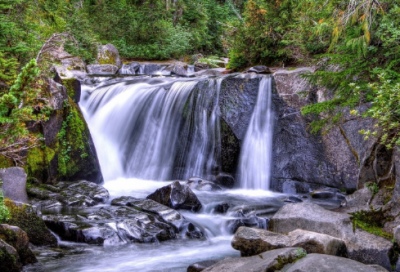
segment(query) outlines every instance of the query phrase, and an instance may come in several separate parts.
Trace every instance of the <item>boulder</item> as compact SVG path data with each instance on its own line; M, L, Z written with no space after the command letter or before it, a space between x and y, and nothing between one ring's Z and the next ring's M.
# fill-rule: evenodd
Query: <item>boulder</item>
M260 217L256 215L252 214L250 215L238 214L236 215L240 218L236 219L232 219L227 221L226 224L226 228L229 233L234 234L238 229L238 228L243 226L263 229L267 229L268 219Z
M364 188L354 192L353 194L349 195L347 195L345 199L346 207L364 206L368 204L372 197L372 192L368 188Z
M328 235L301 230L296 230L291 232L287 235L276 233L261 229L253 229L245 227L240 227L236 233L232 241L232 247L235 249L240 251L242 256L252 256L267 251L279 248L290 247L300 247L306 250L307 253L316 253L340 256L347 257L347 250L344 241Z
M22 267L19 261L19 256L15 248L5 242L1 239L0 240L0 270L4 272L20 272Z
M20 167L10 167L12 168L0 169L0 182L2 182L1 188L3 192L5 197L18 202L23 202L28 203L28 197L26 191L26 185L27 175L24 169Z
M216 183L220 185L227 188L233 188L235 184L235 180L232 175L225 173L219 173L216 178L215 183Z
M138 72L140 68L140 64L137 62L130 62L132 63L125 64L124 63L120 69L119 69L118 73L124 75L136 75Z
M121 63L122 64L120 59L118 50L116 49L114 45L110 44L105 44L107 45L102 45L98 47L98 50L96 60L97 64L104 65L112 65L118 67L116 68L121 67Z
M328 188L322 188L324 189L319 189L315 190L311 193L311 197L317 199L337 199L344 200L345 198L345 196L344 195L340 193L338 189Z
M52 246L57 245L57 239L51 233L46 226L44 222L37 214L35 210L32 206L26 204L20 205L11 201L6 198L5 203L10 212L10 219L6 222L10 225L17 226L25 232L26 232L30 242L31 243L38 246Z
M284 271L289 272L329 272L333 271L338 272L346 272L350 271L355 272L382 272L387 270L382 267L376 265L372 266L366 265L359 262L355 261L345 258L335 256L319 254L309 254L295 263L295 264Z
M261 65L257 66L255 66L248 69L247 71L248 73L253 72L259 74L270 74L271 72L269 68L265 66Z
M196 212L200 210L202 206L196 195L193 192L187 185L182 185L178 182L180 181L176 181L170 185L158 189L153 193L146 197L163 205L170 207L174 209L183 209L190 210Z
M205 260L207 261L203 261L195 263L191 265L187 268L187 272L200 272L209 267L217 263L219 261L217 260Z
M393 251L393 243L383 238L359 229L354 232L350 216L342 213L329 211L315 204L302 202L304 203L288 204L282 207L270 220L269 229L272 231L282 233L288 233L296 229L302 229L329 235L341 239L345 241L347 248L349 258L368 264L378 264L390 270Z
M217 204L214 209L214 213L223 214L224 214L229 210L230 206L228 203L219 203L221 204Z
M298 203L303 202L301 199L295 196L290 196L288 197L283 200L284 202L293 203Z
M108 64L91 64L93 65L88 65L87 68L88 74L105 75L113 75L117 73L118 69L118 67L114 65Z
M226 258L207 268L202 271L204 272L224 272L265 271L278 271L282 269L285 265L290 264L306 256L306 254L304 250L300 248L282 248L284 249L279 249L268 251L255 256L247 257L232 257Z
M17 252L19 257L19 260L22 265L26 265L32 263L36 263L37 259L29 247L29 239L27 234L23 230L16 226L12 226L5 224L0 224L0 239L12 246Z
M192 189L194 189L200 191L217 191L222 190L222 188L216 184L210 181L204 180L200 178L192 177L194 178L191 178L186 181L186 185L187 185Z
M188 75L187 68L187 64L185 63L180 62L176 62L164 69L167 71L171 71L171 73L180 76L186 76Z

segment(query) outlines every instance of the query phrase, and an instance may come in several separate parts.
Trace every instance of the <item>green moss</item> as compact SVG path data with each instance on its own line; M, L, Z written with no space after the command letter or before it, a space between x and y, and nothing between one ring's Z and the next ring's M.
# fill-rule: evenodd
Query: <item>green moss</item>
M42 181L44 179L49 167L50 163L53 159L56 153L54 149L51 148L46 146L41 146L43 147L36 147L32 149L29 150L27 157L27 163L24 167L24 168L27 173L28 177L34 177L38 178Z
M6 168L13 167L14 165L13 161L12 160L1 155L0 156L0 168Z
M102 54L101 54L98 60L99 64L103 64L101 65L108 64L114 65L116 64L115 55L107 50Z
M75 78L71 78L69 79L63 79L62 81L62 85L66 87L67 91L68 98L69 97L73 99L77 96L75 89L75 85L77 80ZM76 102L75 100L74 102Z
M9 254L5 247L0 247L0 271L5 272L19 272L20 270L18 265L17 264L15 256Z
M35 245L56 245L57 243L56 239L50 232L45 225L43 220L38 216L31 206L25 205L21 207L14 204L14 202L8 199L5 199L5 204L10 211L11 217L6 224L18 226L27 233L30 242Z
M382 231L383 225L386 219L382 211L380 210L373 210L371 211L361 211L353 213L351 213L352 217L351 218L353 225L354 230L358 227L368 232L385 238L389 240L393 239L393 234L392 234Z

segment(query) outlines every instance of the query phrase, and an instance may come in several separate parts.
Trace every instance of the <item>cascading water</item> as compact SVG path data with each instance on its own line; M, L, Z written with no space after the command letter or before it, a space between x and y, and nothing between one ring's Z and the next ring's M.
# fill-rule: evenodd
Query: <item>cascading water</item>
M239 167L239 175L241 189L255 189L268 190L269 188L271 165L272 142L273 132L273 114L271 108L271 101L272 81L271 77L266 76L261 79L259 89L257 100L245 138L241 151Z

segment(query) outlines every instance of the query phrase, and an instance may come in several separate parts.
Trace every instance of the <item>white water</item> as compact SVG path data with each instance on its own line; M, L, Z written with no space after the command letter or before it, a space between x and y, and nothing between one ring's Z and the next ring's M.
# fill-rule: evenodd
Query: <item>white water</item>
M241 151L239 166L239 173L240 187L244 189L249 189L268 190L270 182L272 145L273 129L273 115L271 105L272 79L269 77L263 77L260 84L257 100L245 138Z

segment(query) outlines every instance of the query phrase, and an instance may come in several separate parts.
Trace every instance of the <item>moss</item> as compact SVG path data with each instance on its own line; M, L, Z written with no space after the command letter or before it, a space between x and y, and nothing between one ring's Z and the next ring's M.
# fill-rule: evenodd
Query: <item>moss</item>
M104 64L108 64L115 65L116 64L115 55L107 50L101 54L98 60L99 64L104 65Z
M30 242L35 245L57 245L57 240L50 232L45 225L43 220L38 216L31 206L25 205L21 207L14 204L14 202L8 199L5 199L5 204L10 211L11 217L6 224L18 226L27 233Z
M361 211L353 213L351 213L352 217L351 218L353 225L354 231L357 227L359 228L370 233L383 237L389 240L393 239L393 234L388 233L383 231L382 229L384 223L386 219L382 211L380 210L374 210L370 211Z
M37 262L37 260L35 256L29 248L19 247L17 245L18 238L17 234L13 231L9 229L5 228L1 228L3 229L0 229L0 239L4 241L16 249L20 258L21 263L24 265Z
M33 177L37 178L41 180L46 180L47 176L48 168L49 170L50 163L53 159L56 153L55 149L45 146L41 147L36 147L30 150L29 151L27 157L27 164L23 167L27 173L28 177Z
M78 102L76 101L75 100L76 95L77 96L75 88L75 85L77 80L75 78L72 78L68 79L63 79L62 81L62 85L66 87L67 91L67 95L75 101L73 102Z
M6 168L13 167L14 165L13 161L12 160L1 155L0 156L0 168Z
M17 264L15 256L9 254L5 247L0 247L0 271L5 272L19 272L20 270L19 266Z

